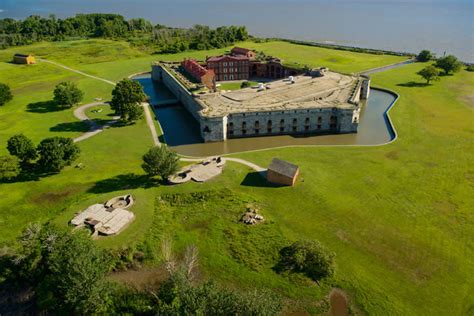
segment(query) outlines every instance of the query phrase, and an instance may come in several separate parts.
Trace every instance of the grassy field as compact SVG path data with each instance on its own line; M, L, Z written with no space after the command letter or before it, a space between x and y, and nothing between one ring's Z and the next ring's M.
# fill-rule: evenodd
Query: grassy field
M191 183L178 186L160 186L146 179L140 167L141 156L153 144L144 120L126 127L113 127L79 144L83 152L76 163L83 163L84 169L68 167L60 174L27 182L0 184L0 244L10 244L28 222L49 220L65 226L76 211L119 194L132 193L138 202L132 209L136 215L136 221L119 236L98 240L103 247L116 248L145 244L152 254L157 254L162 236L171 236L177 252L193 242L200 248L200 269L203 277L211 277L227 285L245 288L263 286L275 289L290 301L293 309L319 313L318 301L334 286L344 288L357 308L368 314L415 315L465 315L473 312L474 264L473 188L474 176L473 98L474 74L463 71L424 88L415 83L422 82L415 73L425 65L415 64L373 75L373 85L392 89L401 95L391 114L399 135L393 144L377 147L324 147L290 148L249 153L238 156L264 166L277 156L301 165L301 177L293 188L269 188L244 166L230 162L221 176L205 184ZM112 86L42 63L29 67L6 63L15 49L0 51L0 82L9 82L15 95L15 100L0 108L0 154L5 153L6 139L16 132L23 132L36 142L50 135L77 136L84 127L73 118L72 110L54 111L46 105L29 105L51 100L54 84L64 80L74 80L86 93L86 103L97 97L109 99ZM186 54L201 58L219 51L161 56L147 56L119 42L85 41L82 55L82 44L70 43L37 44L22 49L39 53L40 47L45 57L112 80L118 80L133 73L149 70L150 61L158 59L182 59ZM336 253L337 271L335 278L317 285L298 275L278 275L272 270L279 247L299 238L318 239ZM285 49L286 43L245 43L270 54L287 56L314 66L332 58L334 65L323 64L339 71L357 71L397 61L393 57L344 52L295 45ZM248 204L258 205L267 222L257 227L245 227L236 222ZM96 119L106 116L111 112L105 107ZM110 47L110 56L102 50L106 43Z
M221 90L236 90L241 89L241 81L237 82L221 82L219 87L217 87ZM253 81L249 81L251 87L252 86L257 86L258 84L258 82Z

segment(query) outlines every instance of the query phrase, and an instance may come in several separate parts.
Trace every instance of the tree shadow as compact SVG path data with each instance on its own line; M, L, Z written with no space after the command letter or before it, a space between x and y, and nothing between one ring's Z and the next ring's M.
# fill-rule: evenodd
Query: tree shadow
M408 87L425 87L430 86L432 85L427 83L423 83L411 81L410 82L397 84L397 86Z
M96 193L98 194L103 193L107 193L122 190L134 189L143 188L150 188L159 185L160 183L158 180L150 178L146 175L137 175L132 173L128 173L130 174L119 175L115 177L107 179L102 180L95 183L93 187L88 190L88 193Z
M56 112L66 110L67 108L59 106L54 100L50 100L48 101L43 101L31 103L27 105L27 111L30 112L37 113L41 113Z
M257 187L265 187L274 188L283 187L280 185L274 184L267 181L266 178L266 171L260 172L258 172L254 171L256 172L251 172L246 175L246 176L240 184L240 185L244 186Z
M75 122L72 122L60 123L50 128L49 130L53 132L87 132L91 129L91 125L84 121L79 121Z

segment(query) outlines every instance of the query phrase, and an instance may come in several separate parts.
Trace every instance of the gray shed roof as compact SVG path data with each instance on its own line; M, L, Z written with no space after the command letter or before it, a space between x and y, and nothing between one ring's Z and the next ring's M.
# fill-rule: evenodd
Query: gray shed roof
M271 163L268 168L268 169L288 177L293 178L296 174L299 168L298 166L283 160L274 157Z

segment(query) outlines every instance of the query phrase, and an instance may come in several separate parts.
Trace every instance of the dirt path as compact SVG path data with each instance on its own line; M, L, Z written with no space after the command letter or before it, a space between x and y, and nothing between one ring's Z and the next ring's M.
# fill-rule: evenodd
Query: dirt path
M357 74L364 75L368 75L385 71L396 68L404 66L415 62L415 59L410 59L401 62L389 65L379 67L375 68L360 72Z
M238 158L226 157L221 157L222 160L226 161L230 161L242 164L262 174L263 176L267 169L260 166L249 161L242 159ZM214 157L202 158L189 158L183 157L179 160L186 162L198 162L209 159L213 158Z
M148 126L152 136L154 145L157 146L161 146L161 144L159 141L155 125L154 126L154 122L150 109L150 105L147 103L142 103L142 107L143 107L146 120Z
M82 75L93 79L99 80L106 83L113 85L116 85L116 83L112 81L106 79L91 75L75 69L69 67L56 62L44 59L37 59L40 61L52 64L54 65L65 69Z
M75 117L81 121L88 123L90 126L90 130L75 138L74 137L74 142L79 142L89 138L96 135L101 132L108 127L117 122L119 118L118 116L114 116L112 120L107 123L103 125L98 125L95 121L90 119L85 113L87 109L97 106L101 105L105 105L105 103L101 102L92 103L86 104L75 109L73 113Z

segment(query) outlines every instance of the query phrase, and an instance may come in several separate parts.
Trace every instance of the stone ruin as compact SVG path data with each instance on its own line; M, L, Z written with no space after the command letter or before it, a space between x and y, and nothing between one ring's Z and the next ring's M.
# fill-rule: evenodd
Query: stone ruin
M246 213L243 214L240 221L248 225L254 225L262 223L264 221L264 217L257 212L259 212L257 208L248 206L250 207L247 207Z

